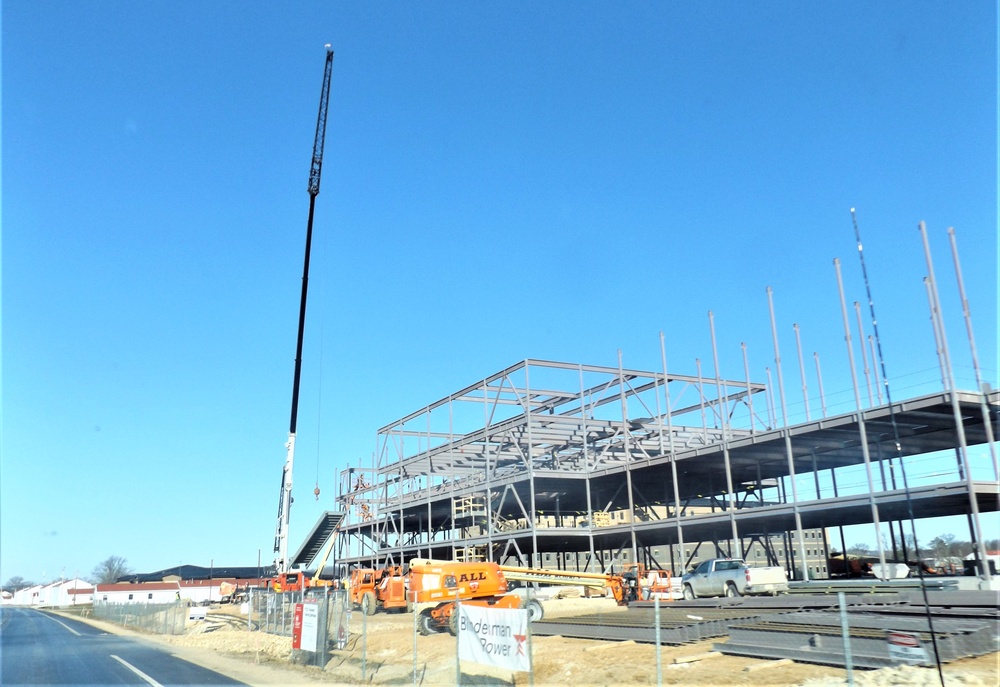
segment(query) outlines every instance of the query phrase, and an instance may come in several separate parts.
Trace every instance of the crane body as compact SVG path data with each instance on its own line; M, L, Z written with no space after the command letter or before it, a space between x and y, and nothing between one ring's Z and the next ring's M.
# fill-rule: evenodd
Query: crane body
M288 572L287 550L292 492L292 480L294 461L303 341L304 337L311 245L316 197L319 193L333 56L333 51L328 44L327 49L317 123L307 190L310 197L299 313L289 432L286 444L286 460L283 468L274 546L275 558L274 565L276 575Z

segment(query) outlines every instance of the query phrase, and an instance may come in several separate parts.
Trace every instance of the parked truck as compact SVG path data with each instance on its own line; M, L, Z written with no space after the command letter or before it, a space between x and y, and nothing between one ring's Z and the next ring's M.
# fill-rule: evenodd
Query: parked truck
M688 600L704 597L736 597L746 595L776 594L788 591L788 583L785 571L781 566L749 567L741 559L711 559L702 562L692 571L684 575L682 579L683 597Z

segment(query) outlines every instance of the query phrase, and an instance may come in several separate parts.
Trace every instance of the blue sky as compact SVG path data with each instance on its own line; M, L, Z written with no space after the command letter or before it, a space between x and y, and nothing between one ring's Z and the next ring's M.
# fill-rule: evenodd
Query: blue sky
M894 397L905 398L940 385L924 287L925 263L916 223L927 221L951 348L962 387L973 378L945 229L955 226L984 375L997 387L997 11L995 3L622 3L8 2L2 6L2 202L3 410L0 579L85 574L112 553L145 572L182 563L240 565L269 562L288 424L311 153L326 42L335 52L321 195L318 199L300 408L292 548L334 498L338 470L372 455L377 428L526 357L605 365L659 369L659 331L664 331L672 370L693 375L697 357L712 374L707 312L714 311L722 376L742 378L741 342L747 342L753 378L762 382L774 360L765 289L773 286L787 389L794 405L799 384L792 323L799 323L807 353L820 352L826 395L852 402L833 260L841 258L848 300L866 302L848 208L857 207Z

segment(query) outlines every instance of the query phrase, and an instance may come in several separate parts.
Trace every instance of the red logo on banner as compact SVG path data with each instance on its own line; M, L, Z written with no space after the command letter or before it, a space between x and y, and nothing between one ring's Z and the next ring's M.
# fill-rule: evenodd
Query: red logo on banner
M912 634L889 631L887 638L888 643L896 646L909 647L915 648L920 646L918 638Z
M295 604L293 620L292 637L292 649L301 649L303 617L303 604Z

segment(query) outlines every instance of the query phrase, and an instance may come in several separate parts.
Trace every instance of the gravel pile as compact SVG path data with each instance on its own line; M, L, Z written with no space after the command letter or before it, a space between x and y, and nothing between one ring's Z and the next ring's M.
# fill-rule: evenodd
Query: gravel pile
M898 666L870 671L854 671L854 683L856 687L895 687L899 686L918 687L940 687L941 683L937 669L911 666ZM949 671L945 678L945 682L948 687L996 687L993 681L983 681L982 676L972 673L957 673ZM838 687L848 684L846 680L826 677L807 680L799 687Z
M260 632L251 633L244 630L220 629L212 632L173 636L163 636L163 640L171 644L204 648L227 653L246 655L253 655L276 660L287 660L291 654L291 638L272 635Z

